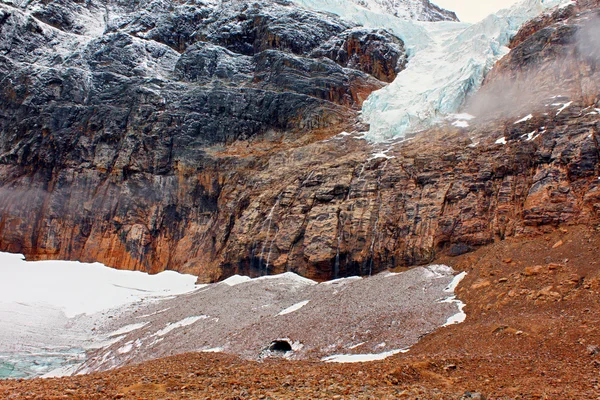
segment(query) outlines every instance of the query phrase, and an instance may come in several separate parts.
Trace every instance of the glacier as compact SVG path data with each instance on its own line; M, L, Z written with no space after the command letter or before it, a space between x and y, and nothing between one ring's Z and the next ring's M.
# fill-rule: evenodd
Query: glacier
M476 24L453 22L424 22L404 20L359 6L350 0L295 0L296 4L319 11L332 13L370 28L386 29L403 40L408 50L409 62L406 69L400 73L391 84L371 94L363 104L362 120L371 126L365 136L368 141L379 142L403 139L408 134L425 130L444 120L451 114L458 112L468 96L479 88L485 76L499 59L508 53L507 45L512 37L524 23L551 8L573 4L567 0L523 0L512 7L491 15Z

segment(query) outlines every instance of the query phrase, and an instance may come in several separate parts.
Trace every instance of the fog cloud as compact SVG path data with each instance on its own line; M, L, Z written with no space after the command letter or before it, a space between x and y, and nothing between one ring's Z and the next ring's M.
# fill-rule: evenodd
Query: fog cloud
M554 30L549 29L538 33L538 41L525 42L516 48L489 74L481 90L468 99L464 110L474 115L495 117L502 116L510 117L521 115L525 112L540 111L551 105L555 96L566 96L573 100L580 99L589 105L597 104L600 96L600 15L594 14L578 26L572 25L561 26Z

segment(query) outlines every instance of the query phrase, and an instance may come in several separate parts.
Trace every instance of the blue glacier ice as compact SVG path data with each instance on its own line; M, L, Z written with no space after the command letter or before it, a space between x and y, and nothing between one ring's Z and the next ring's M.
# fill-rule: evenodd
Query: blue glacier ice
M447 116L458 111L468 95L479 88L486 74L500 58L508 52L507 43L525 22L551 8L563 6L573 3L566 0L524 0L510 8L491 15L476 24L452 22L421 22L405 20L368 10L348 0L295 0L297 4L308 8L337 14L341 17L371 28L384 28L403 39L407 47L410 59L406 69L389 85L371 95L363 105L362 119L371 126L365 138L375 142L404 138L406 134L420 131L428 128L442 120Z

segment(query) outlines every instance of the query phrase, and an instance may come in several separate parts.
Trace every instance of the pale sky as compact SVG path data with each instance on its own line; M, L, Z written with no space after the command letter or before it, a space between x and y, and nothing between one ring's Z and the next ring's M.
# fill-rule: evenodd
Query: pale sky
M441 7L455 12L461 21L468 22L477 22L489 15L501 9L510 7L510 6L519 0L429 0L433 3Z

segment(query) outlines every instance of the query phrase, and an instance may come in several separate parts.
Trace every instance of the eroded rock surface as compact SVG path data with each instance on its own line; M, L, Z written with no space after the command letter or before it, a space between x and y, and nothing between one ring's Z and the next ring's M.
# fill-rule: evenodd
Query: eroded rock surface
M263 168L265 157L227 158L214 153L233 142L253 140L296 145L313 141L326 134L354 127L362 101L405 67L404 43L386 32L360 28L333 16L301 9L288 2L182 2L160 1L147 4L124 2L12 2L0 2L0 46L4 49L0 62L1 95L0 144L2 222L0 248L24 252L31 258L68 258L103 261L115 267L155 272L168 268L181 269L184 262L203 251L211 260L220 246L214 234L222 189L245 168Z
M476 118L468 128L441 126L402 143L372 146L353 135L334 135L344 130L357 130L356 113L368 93L384 84L404 64L403 44L384 32L368 32L327 15L308 12L283 3L224 9L177 3L164 24L159 14L128 4L117 18L109 12L104 36L74 45L68 30L54 30L12 8L3 6L4 42L18 27L22 44L1 59L6 84L2 90L1 149L0 248L36 258L60 258L102 262L110 266L156 272L167 268L197 274L202 282L221 280L236 273L253 276L291 271L316 279L373 274L386 268L427 263L440 254L461 254L508 236L544 232L569 223L595 224L600 210L598 129L600 124L596 59L582 53L579 39L597 11L580 7L561 11L514 42L511 54L501 61L474 102ZM514 84L500 92L516 76L533 77L535 92ZM58 39L62 46L76 46L70 54L47 55ZM298 26L293 30L286 29L292 19Z

